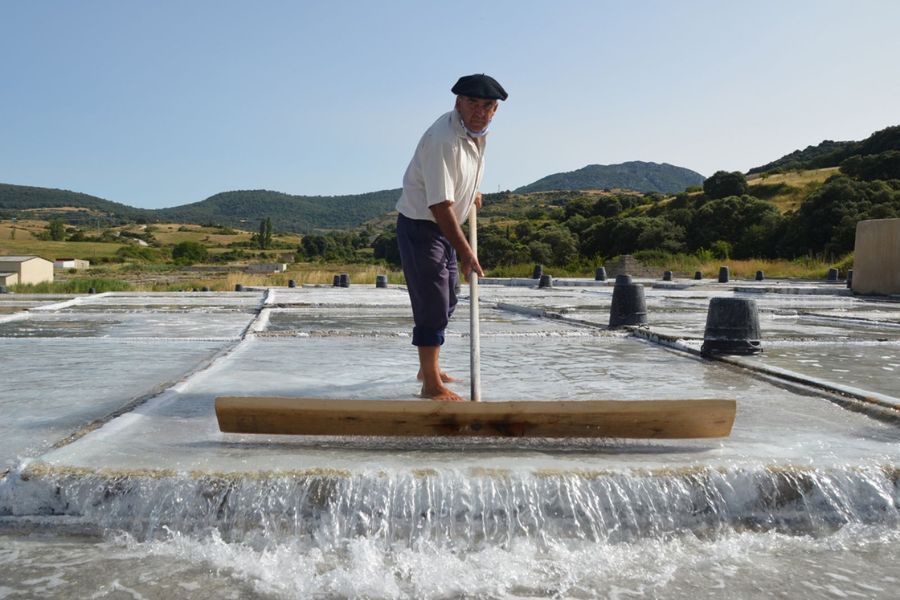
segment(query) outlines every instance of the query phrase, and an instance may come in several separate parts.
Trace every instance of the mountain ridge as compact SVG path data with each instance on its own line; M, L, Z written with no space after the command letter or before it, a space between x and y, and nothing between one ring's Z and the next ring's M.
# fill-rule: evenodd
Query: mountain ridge
M702 184L705 177L699 173L686 168L664 163L640 161L630 161L609 165L592 164L573 171L555 173L513 190L517 193L590 189L627 189L644 193L653 192L670 194L683 191L688 187Z

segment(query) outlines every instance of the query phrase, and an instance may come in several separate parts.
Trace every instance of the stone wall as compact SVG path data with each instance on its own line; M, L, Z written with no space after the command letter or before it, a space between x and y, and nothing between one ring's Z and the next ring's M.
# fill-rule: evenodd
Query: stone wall
M878 294L883 295L900 294L900 218L861 221L857 225L856 232L852 287L853 292L859 294Z
M657 278L661 277L663 270L657 267L648 267L630 255L621 255L609 261L604 264L608 278L613 279L618 275L625 274L635 277L643 277Z

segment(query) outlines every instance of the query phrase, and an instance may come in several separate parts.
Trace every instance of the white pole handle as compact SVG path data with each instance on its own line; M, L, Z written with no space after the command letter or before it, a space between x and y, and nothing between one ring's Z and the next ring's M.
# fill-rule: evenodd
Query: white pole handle
M469 274L470 296L470 368L471 390L471 401L481 402L480 353L479 299L478 290L478 276L474 270ZM477 225L476 208L473 204L469 216L469 244L477 257Z

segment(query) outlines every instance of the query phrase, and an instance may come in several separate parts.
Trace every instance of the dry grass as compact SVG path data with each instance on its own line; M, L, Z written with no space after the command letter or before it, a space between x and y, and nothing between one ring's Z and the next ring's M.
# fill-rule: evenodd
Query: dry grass
M757 271L763 271L766 278L815 280L825 278L830 268L837 267L845 274L847 269L852 267L852 254L836 262L827 262L818 258L804 258L792 260L774 259L752 259L744 260L722 259L708 259L704 260L692 255L675 255L659 266L664 270L671 270L678 277L692 277L696 271L700 271L704 278L717 278L720 267L727 266L731 277L739 279L754 279Z
M766 200L774 204L782 214L791 211L796 210L807 196L818 188L830 177L839 173L839 168L834 167L823 169L800 171L758 176L748 180L749 188L749 194Z
M36 255L51 261L59 257L72 257L86 259L95 262L98 258L115 256L118 249L126 244L97 242L59 242L38 240L31 236L26 239L22 232L17 230L16 239L11 240L8 235L0 238L0 255ZM0 230L0 237L4 231Z
M332 285L335 275L347 273L352 284L374 285L377 275L387 275L389 284L401 283L404 281L402 272L389 270L385 267L373 265L352 265L308 263L298 263L289 266L288 270L284 273L264 274L228 273L225 282L227 289L233 289L235 284L239 283L246 286L287 286L289 280L293 279L297 285Z
M196 225L173 223L153 225L152 234L161 244L172 245L185 241L193 241L202 243L209 246L227 246L233 243L247 242L251 240L253 233L249 231L239 230L231 228L234 233L221 233L229 228L211 227L204 227ZM275 241L282 242L295 246L299 245L300 235L274 234Z

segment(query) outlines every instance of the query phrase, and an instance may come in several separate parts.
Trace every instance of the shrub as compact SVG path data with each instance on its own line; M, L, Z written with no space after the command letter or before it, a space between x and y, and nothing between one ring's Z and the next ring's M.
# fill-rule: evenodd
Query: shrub
M718 171L703 182L703 191L710 199L718 199L730 196L740 196L746 194L748 190L748 185L745 176L739 172Z
M175 263L185 265L206 261L208 254L207 249L200 243L192 241L184 241L175 245L172 252L172 256Z

